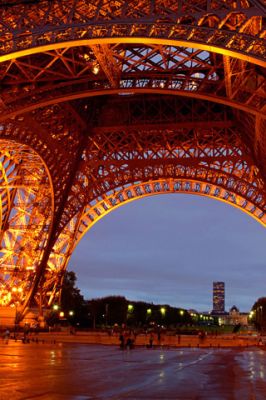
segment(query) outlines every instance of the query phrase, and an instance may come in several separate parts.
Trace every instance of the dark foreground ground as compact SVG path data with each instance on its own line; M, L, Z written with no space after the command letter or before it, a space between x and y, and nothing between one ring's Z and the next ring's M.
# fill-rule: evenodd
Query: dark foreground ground
M253 348L240 350L234 349L153 349L139 348L128 351L120 351L117 347L73 344L26 344L11 342L7 345L0 343L0 400L30 399L45 400L123 399L144 399L217 400L266 400L266 353L263 349Z

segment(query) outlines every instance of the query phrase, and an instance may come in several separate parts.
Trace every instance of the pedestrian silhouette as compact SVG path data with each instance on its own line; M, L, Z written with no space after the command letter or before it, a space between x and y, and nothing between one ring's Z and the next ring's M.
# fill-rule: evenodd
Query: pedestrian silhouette
M8 328L7 328L5 332L4 333L4 343L7 344L8 344L10 335L10 332Z

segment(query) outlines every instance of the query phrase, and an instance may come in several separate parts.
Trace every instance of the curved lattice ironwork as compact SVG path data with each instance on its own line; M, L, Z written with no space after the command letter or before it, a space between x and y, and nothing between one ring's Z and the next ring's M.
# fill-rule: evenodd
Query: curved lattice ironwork
M214 197L240 208L265 225L266 132L265 33L265 6L261 0L134 0L126 1L40 0L35 2L9 0L0 2L0 121L1 249L2 304L12 305L17 302L25 307L29 305L49 305L60 291L60 284L69 258L77 242L90 226L112 209L128 201L156 193L183 192Z
M0 140L0 161L1 185L0 189L1 229L0 238L1 242L0 259L0 305L14 305L19 301L19 305L25 301L30 290L43 251L47 242L52 223L53 213L53 199L52 184L44 163L36 153L26 146L11 142Z
M100 40L117 42L131 38L135 40L148 38L149 42L157 38L163 38L168 41L191 42L197 47L206 50L225 52L229 55L239 54L247 58L264 61L265 49L263 40L265 33L261 18L265 10L262 3L258 0L225 1L221 0L182 0L178 1L166 0L155 1L149 0L128 1L122 0L111 2L100 0L93 2L58 0L53 1L43 0L33 4L21 4L12 6L2 6L2 10L0 22L0 30L2 45L1 51L5 59L11 59L16 57L20 54L39 52L37 49L40 45L44 51L55 47L59 48L61 43L66 43L70 46L79 45L91 39L97 47Z
M39 54L21 58L0 64L0 75L3 89L2 100L6 111L0 117L1 121L43 107L77 99L106 95L118 94L122 95L138 93L150 93L171 94L210 100L221 103L264 117L266 85L262 68L250 63L201 50L188 48L162 45L126 44L121 45L115 44L100 50L89 46L51 51L43 53L41 59ZM104 59L99 59L98 51L106 53ZM112 59L113 67L109 66Z
M264 192L247 186L244 182L235 182L232 178L228 183L228 188L218 185L224 183L222 178L217 180L217 184L215 184L193 179L178 179L168 178L155 181L149 181L127 186L113 191L113 193L89 204L83 209L82 213L74 217L60 235L50 256L45 275L45 279L42 289L42 295L46 306L50 306L59 296L63 276L69 260L78 243L93 225L110 212L119 207L133 201L146 197L155 195L180 193L204 196L219 200L231 205L245 212L252 217L265 226L266 224L265 204L256 206L251 198L261 200L263 196ZM237 194L233 191L237 185L241 191Z

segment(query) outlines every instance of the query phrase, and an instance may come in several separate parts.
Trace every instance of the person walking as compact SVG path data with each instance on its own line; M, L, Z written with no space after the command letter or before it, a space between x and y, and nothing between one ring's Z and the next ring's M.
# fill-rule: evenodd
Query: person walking
M10 332L8 328L7 328L4 333L4 343L7 344L8 344L10 335Z
M149 348L152 348L153 346L154 336L152 332L151 333L149 339Z
M125 348L125 336L123 332L122 331L119 338L120 344L120 349L124 350Z

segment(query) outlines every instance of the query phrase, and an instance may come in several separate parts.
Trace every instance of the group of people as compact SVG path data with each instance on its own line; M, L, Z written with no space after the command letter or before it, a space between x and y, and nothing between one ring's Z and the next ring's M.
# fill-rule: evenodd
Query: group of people
M120 348L123 350L128 349L133 349L136 337L136 335L131 331L129 332L121 332L121 333L119 337L120 344Z
M122 350L129 349L133 349L136 339L137 334L133 331L122 331L120 334L119 339L120 343L120 347ZM148 340L147 348L153 348L154 344L154 332L150 332ZM157 344L161 346L161 333L159 330L157 333Z
M154 333L152 331L149 336L149 345L148 343L147 348L153 348L154 337ZM157 345L161 346L162 342L161 344L161 332L162 331L158 330L157 335Z
M23 330L23 335L21 338L22 342L24 343L28 343L29 341L28 334L29 336L30 330L30 326L27 324L25 324ZM3 333L3 340L5 344L8 344L11 336L11 333L8 327L7 327ZM16 326L15 325L14 334L12 337L16 341L18 338L18 327Z

